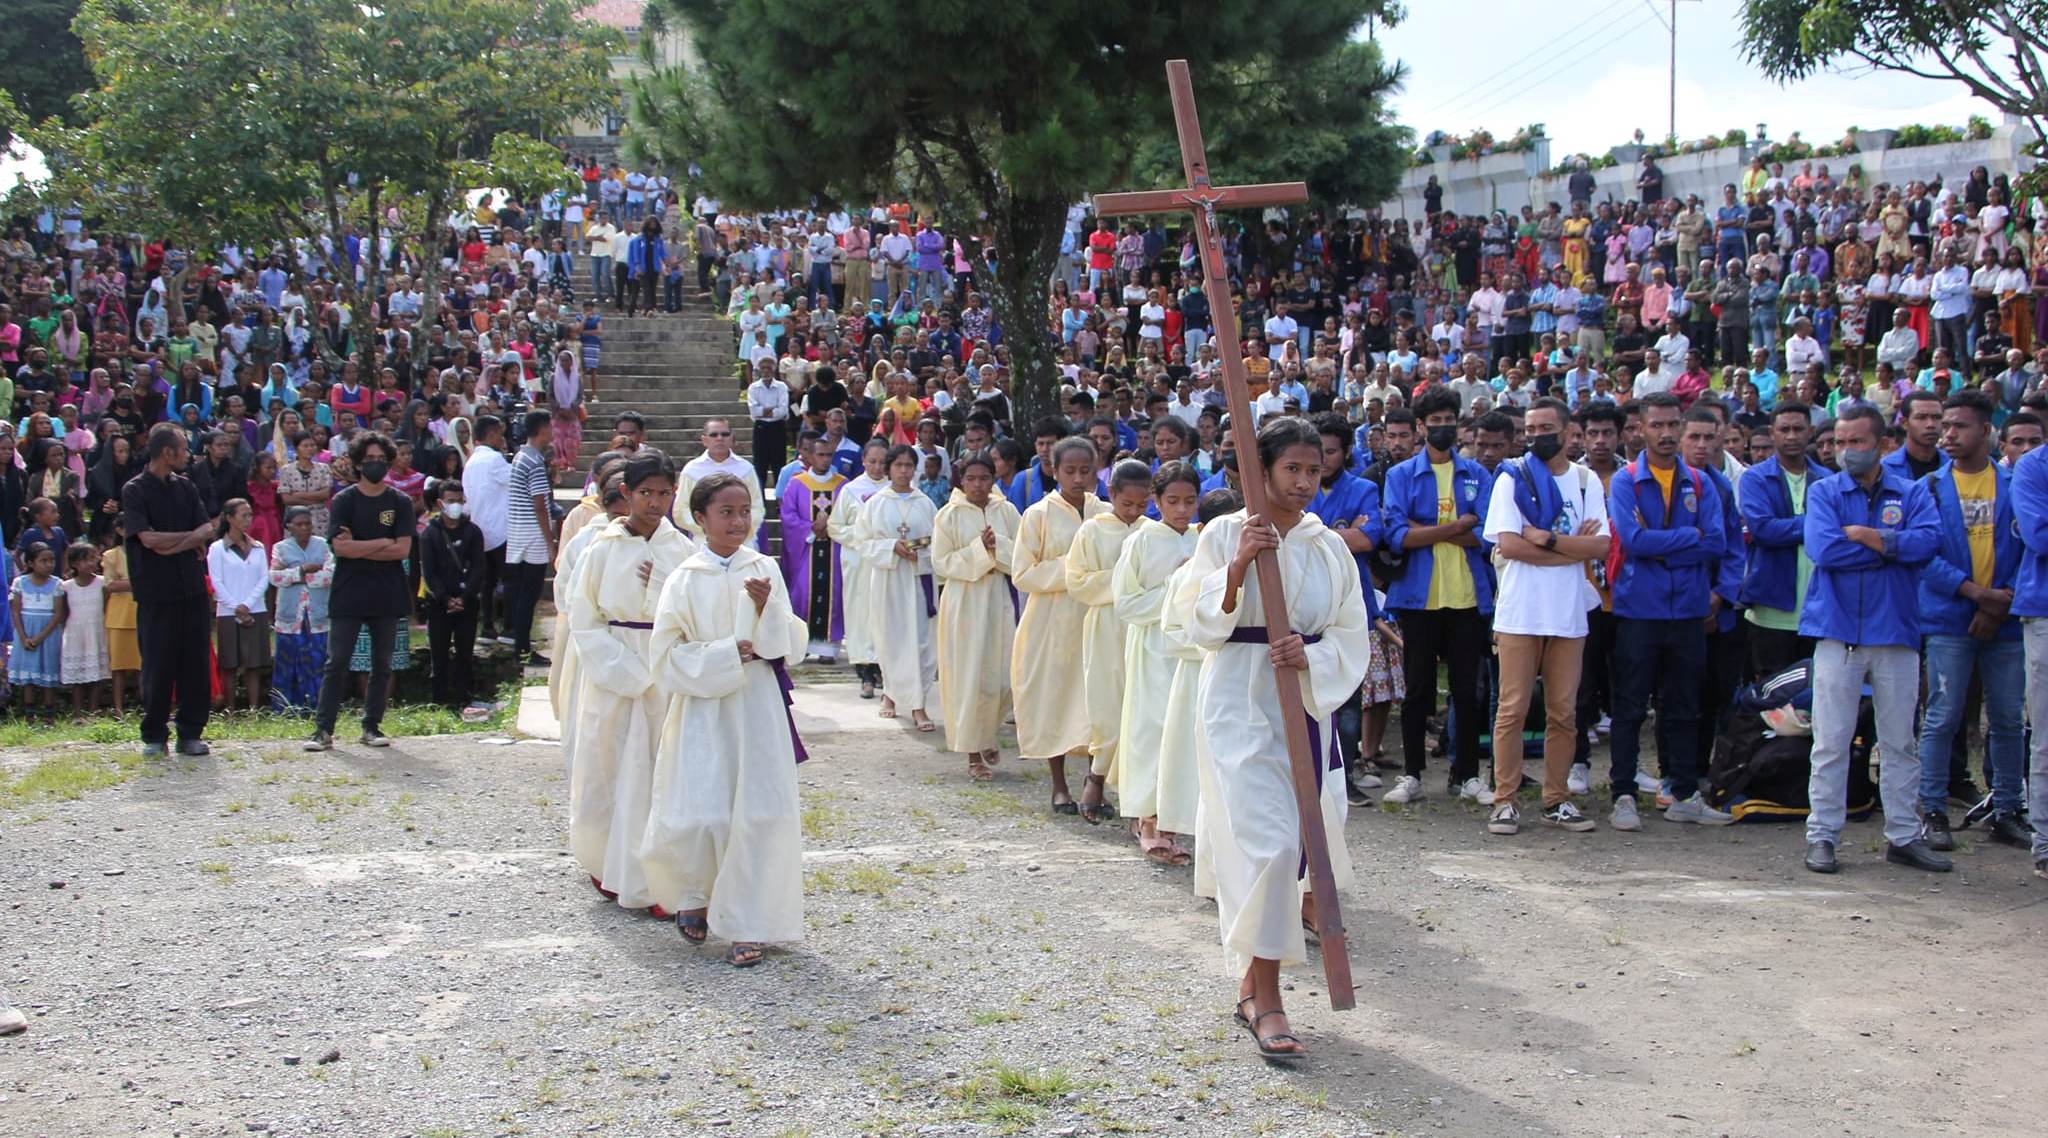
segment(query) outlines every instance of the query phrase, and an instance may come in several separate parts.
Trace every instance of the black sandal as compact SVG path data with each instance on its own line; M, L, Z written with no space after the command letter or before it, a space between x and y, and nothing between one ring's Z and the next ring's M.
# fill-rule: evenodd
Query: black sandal
M727 955L727 962L736 968L748 968L756 966L762 962L765 953L760 945L746 942L733 944Z
M1276 1008L1255 1017L1247 1028L1252 1034L1261 1057L1270 1063L1292 1063L1304 1059L1308 1053L1304 1050L1275 1050L1270 1044L1280 1041L1287 1041L1301 1046L1301 1040L1289 1033L1278 1033L1268 1036L1259 1036L1255 1025L1269 1016L1285 1014L1283 1009Z
M1250 1031L1253 1021L1244 1014L1244 1008L1246 1004L1255 1004L1256 995L1241 998L1236 1004L1231 1015L1233 1022L1240 1027Z
M1091 825L1099 825L1104 821L1115 817L1115 810L1108 801L1106 795L1106 777L1089 774L1084 785L1093 785L1103 797L1094 804L1082 803L1077 807L1079 815Z
M694 914L680 913L674 918L680 937L694 946L700 946L706 942L709 936L708 921L704 914Z
M1079 808L1069 793L1068 801L1056 801L1051 802L1051 811L1056 815L1070 816L1079 814Z

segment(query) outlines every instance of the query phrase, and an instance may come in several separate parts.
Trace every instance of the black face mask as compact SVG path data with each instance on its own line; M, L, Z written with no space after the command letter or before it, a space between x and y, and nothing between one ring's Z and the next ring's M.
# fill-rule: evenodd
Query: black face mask
M389 463L382 460L368 460L360 465L359 472L364 479L372 483L382 483L389 469Z
M1457 429L1455 425L1429 427L1426 436L1428 446L1439 452L1449 453L1454 447L1457 440Z
M1563 449L1562 436L1557 434L1530 436L1527 441L1527 450L1541 462L1548 465Z

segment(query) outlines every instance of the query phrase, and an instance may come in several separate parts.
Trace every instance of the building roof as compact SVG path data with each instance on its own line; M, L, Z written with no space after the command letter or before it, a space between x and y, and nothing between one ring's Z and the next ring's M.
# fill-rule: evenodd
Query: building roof
M596 0L580 10L578 14L580 18L623 31L636 30L641 27L645 0Z

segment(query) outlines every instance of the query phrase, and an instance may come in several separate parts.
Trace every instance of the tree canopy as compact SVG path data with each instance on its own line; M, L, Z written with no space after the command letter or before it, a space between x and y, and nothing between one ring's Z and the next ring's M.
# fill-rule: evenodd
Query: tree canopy
M93 79L80 43L71 26L79 7L79 0L7 0L5 35L0 37L0 90L10 95L20 112L33 122L48 118L74 119L71 98L89 88ZM7 139L4 129L0 129L0 142Z
M839 13L773 0L656 0L689 30L703 69L696 78L658 77L634 106L636 133L653 136L652 152L694 157L720 199L738 207L773 208L827 201L865 202L877 193L910 194L925 212L991 238L997 255L993 299L1014 359L1013 391L1025 416L1052 411L1057 378L1040 330L1047 284L1068 207L1088 192L1180 181L1163 68L1170 57L1190 61L1217 176L1305 178L1326 201L1371 204L1390 191L1400 172L1404 134L1384 119L1383 102L1400 73L1381 64L1375 46L1350 39L1369 16L1388 17L1384 0L1227 0L1185 7L1118 0L1047 0L1031 5L914 0Z

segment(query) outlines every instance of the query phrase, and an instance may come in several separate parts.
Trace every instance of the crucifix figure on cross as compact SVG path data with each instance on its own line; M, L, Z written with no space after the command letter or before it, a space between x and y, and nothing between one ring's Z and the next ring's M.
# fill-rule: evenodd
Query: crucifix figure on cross
M1299 182L1216 187L1212 186L1186 61L1171 60L1166 67L1179 144L1187 181L1187 188L1095 195L1094 206L1098 217L1169 213L1190 213L1222 367L1230 425L1239 459L1239 479L1249 514L1266 516L1268 495L1263 470L1255 457L1258 451L1238 325L1216 219L1216 209L1255 209L1307 202L1307 186ZM1293 788L1331 1007L1342 1011L1355 1005L1342 920L1320 802L1320 779L1303 703L1300 673L1292 667L1275 668L1278 714L1285 726ZM1291 624L1276 555L1270 548L1256 558L1257 579L1268 636L1282 636Z

